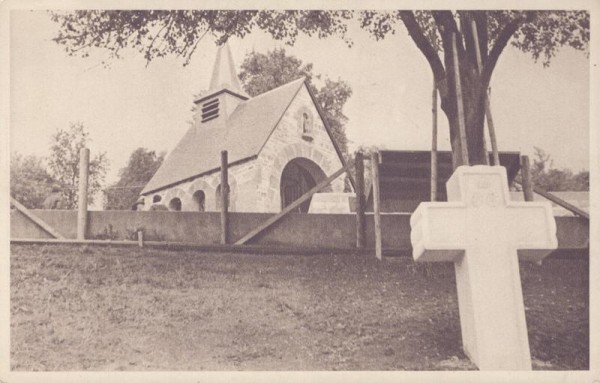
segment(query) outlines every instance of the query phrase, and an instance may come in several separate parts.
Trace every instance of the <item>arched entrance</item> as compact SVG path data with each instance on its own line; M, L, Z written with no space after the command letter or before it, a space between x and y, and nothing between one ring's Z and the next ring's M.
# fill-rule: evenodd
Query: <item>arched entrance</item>
M280 187L281 205L282 210L326 178L324 171L314 162L306 158L295 158L289 162L284 168L281 175ZM308 211L310 204L311 198L300 205L295 211L304 213ZM327 187L326 189L322 191L327 191Z
M192 199L194 203L195 209L197 211L204 212L205 210L205 194L203 190L198 190L192 195Z
M181 199L176 197L177 198L173 198L169 203L169 210L174 211L181 211L182 207L182 204Z

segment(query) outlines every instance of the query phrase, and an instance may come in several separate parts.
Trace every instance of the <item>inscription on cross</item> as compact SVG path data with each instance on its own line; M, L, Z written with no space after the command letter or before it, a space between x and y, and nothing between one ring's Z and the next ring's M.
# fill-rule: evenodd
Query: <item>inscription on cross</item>
M468 357L482 370L531 370L531 362L518 260L540 261L557 247L556 226L550 202L511 202L505 168L500 166L463 166L456 169L446 185L449 202L422 202L411 217L411 240L413 248L413 258L418 262L454 262L455 268L463 348Z

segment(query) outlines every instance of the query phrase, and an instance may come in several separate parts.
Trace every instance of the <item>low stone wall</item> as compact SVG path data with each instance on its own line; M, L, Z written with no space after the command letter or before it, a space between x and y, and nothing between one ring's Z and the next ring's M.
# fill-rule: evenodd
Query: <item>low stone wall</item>
M137 229L143 229L145 240L193 243L201 245L211 245L220 243L220 215L216 212L126 211L90 211L88 215L88 228L87 239L135 240ZM315 247L354 248L356 243L356 216L351 214L298 214L290 213L250 243L268 245ZM410 248L409 215L382 215L383 237L383 246L389 248ZM68 239L76 239L77 212L65 210L33 210L31 211ZM230 243L234 242L273 215L269 213L230 213ZM50 238L52 237L15 209L11 213L11 238ZM367 215L367 245L374 247L373 222L372 216Z
M90 211L88 217L88 239L136 240L137 229L143 229L145 239L151 241L181 242L202 245L212 245L220 243L220 214L214 212L129 211ZM352 214L298 214L290 213L250 243L260 245L293 246L328 248L354 248L356 244L356 217ZM560 249L585 249L589 247L589 221L575 217L556 217L559 245ZM382 214L382 232L383 248L410 250L410 216L406 214ZM66 210L33 210L31 211L68 239L76 239L77 212ZM230 243L234 242L273 215L269 213L230 213ZM16 210L11 210L11 238L52 238L26 217ZM367 247L374 248L374 231L373 216L367 213Z
M77 211L73 210L30 210L36 215L61 234L66 238L76 238L77 234ZM16 209L11 209L10 214L10 238L54 238L47 233Z

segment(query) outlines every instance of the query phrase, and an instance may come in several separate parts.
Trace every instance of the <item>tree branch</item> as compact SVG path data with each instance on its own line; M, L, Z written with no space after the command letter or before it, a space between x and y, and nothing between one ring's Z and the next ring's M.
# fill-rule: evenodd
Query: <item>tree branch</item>
M457 54L460 60L463 56L465 52L462 36L455 21L451 11L432 11L432 15L441 35L443 49L445 53L444 56L444 60L446 64L446 69L454 71L454 66L452 58L452 39L453 33L456 37L456 44Z
M436 83L440 82L445 80L445 69L437 53L425 36L422 30L418 24L412 11L401 11L400 16L410 36L416 45L426 58L429 63L433 73Z
M208 29L204 31L204 32L197 40L189 53L185 62L184 65L188 65L191 59L191 57L196 50L199 43L207 34L208 33Z
M447 43L451 44L451 40L452 33L456 34L457 38L457 49L459 54L462 54L464 47L461 36L461 32L459 30L453 15L451 11L432 11L432 15L437 25L443 40L445 39Z
M488 31L487 18L486 11L473 11L473 18L476 24L479 43L482 63L483 61L484 63L488 56Z
M518 17L510 21L499 34L494 45L490 51L487 58L483 63L483 69L481 75L481 81L482 89L487 89L493 72L500 56L506 46L516 31L520 28L523 23L531 17L529 13L527 17Z
M472 11L458 11L460 22L461 30L464 40L466 59L475 67L477 67L477 60L475 46L475 41L471 26L472 15Z
M174 20L170 14L168 22L163 25L156 34L147 48L145 53L146 61L146 66L147 68L152 58L152 50L156 41L160 35L163 30L168 27L169 27L169 31ZM167 32L163 38L166 38L169 32L167 30Z

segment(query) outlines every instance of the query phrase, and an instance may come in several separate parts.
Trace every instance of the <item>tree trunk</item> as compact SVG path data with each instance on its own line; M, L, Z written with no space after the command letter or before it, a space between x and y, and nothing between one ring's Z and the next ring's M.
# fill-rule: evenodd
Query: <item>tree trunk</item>
M463 165L457 111L457 97L454 79L453 42L456 36L456 53L459 62L465 125L469 165L486 164L487 153L484 142L484 126L486 93L494 69L500 55L514 34L523 22L532 20L535 16L535 12L529 12L525 15L520 15L507 22L496 35L492 48L488 49L489 38L488 33L487 11L458 11L461 27L458 27L454 13L447 11L431 11L431 16L441 37L442 59L438 54L438 47L434 47L412 11L400 11L399 14L410 36L429 63L440 95L442 109L446 115L449 124L454 168ZM483 67L480 74L478 68L476 42L478 43ZM472 27L472 21L476 22L476 28ZM479 35L474 36L475 29Z
M484 145L485 92L482 90L488 87L482 83L476 67L474 64L465 58L469 55L463 55L459 59L463 105L469 165L486 164L485 156L487 155ZM450 137L453 155L453 164L454 168L463 165L461 157L461 149L457 108L457 97L453 69L453 64L450 70L446 71L445 78L446 88L444 92L440 91L441 99L441 107L447 117L450 131ZM447 68L451 65L446 61Z

